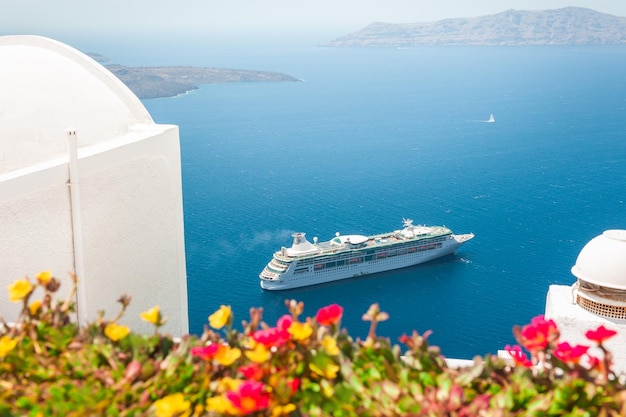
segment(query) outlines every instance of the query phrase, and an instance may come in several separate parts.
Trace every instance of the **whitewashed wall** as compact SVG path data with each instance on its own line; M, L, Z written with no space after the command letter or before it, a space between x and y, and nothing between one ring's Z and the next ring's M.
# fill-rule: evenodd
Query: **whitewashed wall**
M188 318L179 133L177 126L155 124L143 105L131 91L102 66L71 47L46 38L28 36L0 37L0 206L0 314L9 321L17 316L19 305L9 301L7 286L17 279L50 269L62 282L61 297L69 288L68 272L74 270L75 264L82 265L83 273L79 275L78 319L95 320L98 311L105 310L109 318L114 318L119 309L118 298L123 294L131 295L133 300L123 322L138 331L152 331L151 325L142 322L138 314L158 304L169 320L163 330L176 336L189 332ZM75 129L77 134L80 211L72 210L68 180L69 151L66 129ZM80 230L73 230L72 215L78 215ZM82 237L75 246L77 231Z
M614 369L619 373L626 373L626 322L622 320L614 320L601 317L588 312L573 302L571 286L557 285L551 285L547 295L545 317L554 320L560 330L561 340L566 341L573 345L578 344L589 346L594 346L594 342L589 341L584 334L589 330L595 330L598 326L603 325L609 329L616 330L617 334L605 343L606 347L612 352L614 363Z
M122 293L134 297L124 322L139 330L151 330L139 318L139 313L157 304L170 319L164 330L177 334L188 333L186 273L184 250L184 237L178 130L176 126L159 126L159 132L152 128L142 136L133 135L117 142L115 147L95 146L80 149L79 155L81 214L85 275L79 278L86 294L86 311L88 319L94 319L103 308L111 318L118 312L117 300ZM49 269L69 287L68 271L73 271L74 258L67 162L41 165L12 178L0 177L0 222L2 229L0 236L0 281L4 290L0 292L1 313L8 318L17 313L18 304L9 302L6 286L18 278L28 275L32 278L40 271Z

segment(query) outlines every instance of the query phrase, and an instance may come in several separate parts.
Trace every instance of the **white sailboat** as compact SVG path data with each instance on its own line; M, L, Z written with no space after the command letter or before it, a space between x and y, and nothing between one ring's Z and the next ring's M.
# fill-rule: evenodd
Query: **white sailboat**
M493 114L490 114L490 116L489 120L486 121L489 123L495 123L495 119Z

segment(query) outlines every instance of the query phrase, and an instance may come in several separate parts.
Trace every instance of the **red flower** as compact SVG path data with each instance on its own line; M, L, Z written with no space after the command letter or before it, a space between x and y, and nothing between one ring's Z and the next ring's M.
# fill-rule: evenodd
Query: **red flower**
M605 366L605 361L597 357L593 356L588 356L588 363L587 365L588 369L594 369L599 372L604 374L607 370Z
M240 367L238 369L246 379L252 380L256 380L258 381L262 379L264 375L264 371L261 366L253 362L252 364Z
M292 395L296 393L296 392L300 386L301 382L299 378L295 378L287 380L287 386L290 388L291 392Z
M509 346L511 345L506 345L505 349L509 354L513 360L516 366L522 366L528 368L532 367L532 362L528 358L519 345Z
M580 360L582 356L586 353L589 348L588 346L581 345L571 346L568 342L564 342L558 344L556 349L553 352L556 357L562 361L568 363L577 364Z
M553 320L545 320L543 315L535 316L531 321L531 323L523 327L520 334L521 338L520 343L528 350L533 353L547 348L549 344L558 338L559 334L557 326Z
M404 344L411 349L419 348L433 332L430 330L426 330L421 336L414 330L411 336L404 334L400 336L399 341Z
M328 326L336 323L340 321L342 317L343 312L343 308L337 304L332 304L325 307L320 308L317 312L316 319L319 324Z
M213 343L207 346L203 346L195 347L191 348L191 352L192 356L198 357L206 361L213 359L219 351L219 344Z
M590 330L585 333L585 335L589 340L594 341L599 344L601 344L613 336L617 334L617 332L613 330L607 329L604 325L600 325L596 330Z
M243 414L248 414L268 408L269 404L269 393L266 391L265 386L262 382L252 381L245 381L240 384L237 391L228 391L226 394L227 399L231 402L234 407Z

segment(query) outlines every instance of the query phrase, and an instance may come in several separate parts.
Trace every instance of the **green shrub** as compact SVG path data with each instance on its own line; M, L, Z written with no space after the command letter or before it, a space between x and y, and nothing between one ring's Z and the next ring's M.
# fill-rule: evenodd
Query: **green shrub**
M362 317L371 323L366 340L354 340L340 326L343 308L335 304L320 309L314 317L303 317L304 305L293 300L286 302L287 312L272 327L262 321L262 308L251 308L249 321L243 321L241 330L234 329L231 307L223 306L209 317L209 324L202 335L176 339L158 332L165 321L157 305L140 315L156 327L153 335L139 335L118 323L130 302L130 296L120 297L121 311L114 320L106 319L103 312L96 321L80 329L72 320L77 279L72 276L72 288L66 301L53 299L60 282L45 271L34 280L20 279L8 287L10 300L24 305L15 324L0 323L0 416L127 416L154 415L159 417L231 415L294 416L626 416L626 389L610 368L612 358L603 343L616 333L601 326L585 334L599 348L600 356L591 356L588 347L561 342L556 324L538 315L527 326L513 328L519 345L505 347L512 359L508 361L491 355L475 358L473 365L462 369L449 368L438 348L428 345L427 333L404 335L399 346L376 334L376 324L388 318L375 303ZM44 291L42 299L32 300L38 287Z

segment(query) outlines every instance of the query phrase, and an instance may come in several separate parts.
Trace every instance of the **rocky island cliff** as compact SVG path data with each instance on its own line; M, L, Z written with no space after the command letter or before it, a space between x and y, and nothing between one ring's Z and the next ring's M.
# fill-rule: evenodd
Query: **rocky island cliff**
M197 89L199 85L205 84L235 82L295 82L301 80L279 72L205 67L181 66L131 67L116 64L108 64L108 58L96 53L86 53L91 57L103 65L123 82L141 99L172 97Z
M401 47L436 45L593 45L626 44L626 18L602 13L587 8L567 7L559 9L532 11L509 10L496 14L472 18L463 18L447 19L434 22L398 24L374 22L360 31L332 40L327 46L344 47L390 46Z
M282 82L287 81L294 82L299 80L288 75L276 72L249 70L184 66L164 67L128 67L120 65L106 65L108 69L129 87L140 99L146 99L175 96L198 88L198 85L215 83L238 82Z

